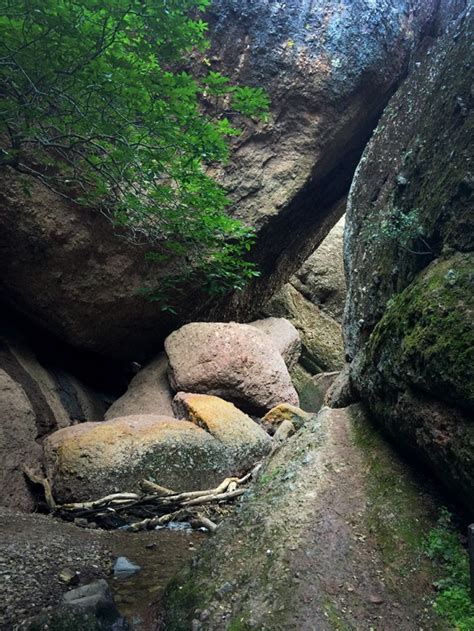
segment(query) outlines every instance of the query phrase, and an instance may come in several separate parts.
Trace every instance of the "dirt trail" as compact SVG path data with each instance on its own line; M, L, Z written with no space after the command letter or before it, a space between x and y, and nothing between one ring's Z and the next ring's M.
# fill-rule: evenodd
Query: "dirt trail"
M429 614L426 598L432 591L430 577L425 573L420 559L407 559L407 542L400 539L403 533L387 532L392 541L384 542L379 539L380 531L385 529L384 521L393 521L396 497L382 497L382 505L374 505L377 480L370 477L374 464L382 466L382 462L369 463L356 442L350 417L345 410L333 410L328 441L324 448L326 459L324 465L328 471L324 487L312 503L313 518L311 526L302 536L296 554L290 556L290 566L297 577L295 608L287 627L303 630L351 628L356 629L376 629L380 631L432 629L435 622ZM395 487L398 472L400 478L406 478L406 473L396 467L393 460L384 464L393 468ZM391 560L383 552L386 545L394 549ZM375 456L376 461L384 457L382 453Z
M247 629L315 631L349 630L362 631L446 631L446 625L437 621L430 603L433 593L434 570L422 553L422 541L436 518L436 502L426 488L375 431L356 405L344 410L324 410L312 426L298 435L275 453L252 494L245 499L241 509L204 548L201 557L187 576L169 590L166 631L191 628L204 629L243 631Z

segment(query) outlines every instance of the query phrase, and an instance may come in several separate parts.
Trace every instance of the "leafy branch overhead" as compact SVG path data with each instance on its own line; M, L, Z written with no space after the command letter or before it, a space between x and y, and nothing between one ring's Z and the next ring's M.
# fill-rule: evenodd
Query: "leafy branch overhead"
M253 231L224 213L228 201L224 189L205 172L207 166L228 160L228 138L240 133L228 118L229 111L264 120L270 102L262 89L232 85L228 78L208 69L204 60L198 77L177 68L193 50L206 51L206 23L198 18L210 0L52 0L0 0L0 123L1 127L0 168L10 167L34 177L67 199L103 212L134 241L151 243L151 258L162 261L172 256L182 258L182 274L199 273L213 292L242 287L257 271L243 257L252 244Z

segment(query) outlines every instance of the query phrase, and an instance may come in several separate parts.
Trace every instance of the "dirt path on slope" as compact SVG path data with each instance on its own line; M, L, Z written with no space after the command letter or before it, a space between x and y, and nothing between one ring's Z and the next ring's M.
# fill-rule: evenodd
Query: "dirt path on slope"
M429 515L431 499L412 479L404 466L378 436L372 436L372 445L363 442L363 434L369 437L367 421L361 418L352 420L345 410L332 410L332 425L327 443L324 448L327 458L325 465L328 471L324 489L319 493L312 506L313 518L311 527L302 535L297 552L290 557L290 565L295 576L296 595L294 615L290 617L287 627L301 630L346 629L388 631L431 630L439 626L434 619L428 601L433 592L430 566L420 555L418 528ZM420 504L425 508L418 515Z
M244 500L241 508L203 549L192 570L168 589L166 631L193 629L283 631L447 631L447 626L436 619L430 601L434 594L435 570L422 551L423 540L436 518L436 501L427 488L385 442L367 420L358 405L344 410L323 410L312 425L298 434L275 453L253 490Z

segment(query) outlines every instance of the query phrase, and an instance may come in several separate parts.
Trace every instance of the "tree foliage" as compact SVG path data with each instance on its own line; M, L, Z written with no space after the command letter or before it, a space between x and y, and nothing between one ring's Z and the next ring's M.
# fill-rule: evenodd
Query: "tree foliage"
M39 179L48 187L79 204L100 209L133 240L153 244L149 257L157 261L181 257L181 273L201 275L212 292L241 287L257 271L243 259L253 240L253 231L224 213L228 201L224 189L205 173L207 166L228 160L228 138L239 133L229 119L229 112L237 111L249 117L264 118L269 102L262 89L231 85L229 79L203 65L199 74L182 70L184 58L196 50L203 56L207 46L205 22L199 17L210 0L0 0L0 167L9 166Z

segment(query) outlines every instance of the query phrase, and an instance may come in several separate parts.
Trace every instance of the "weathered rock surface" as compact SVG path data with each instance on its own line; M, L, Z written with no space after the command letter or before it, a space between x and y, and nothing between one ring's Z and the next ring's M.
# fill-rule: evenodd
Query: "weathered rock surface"
M290 371L297 363L301 354L301 343L300 336L296 328L292 325L290 321L284 318L278 318L270 317L251 322L250 325L265 333L271 340L275 348L279 351L283 358L287 367Z
M341 369L344 364L344 352L341 325L334 319L326 314L317 306L304 297L292 284L288 283L278 292L274 295L264 308L265 314L289 319L299 332L302 344L301 364L311 372L332 371Z
M106 406L98 397L71 375L63 371L46 370L38 361L34 354L18 336L12 333L7 334L2 331L0 335L0 504L31 511L35 505L21 467L25 465L37 470L41 460L41 438L57 429L86 419L97 420L102 418Z
M347 193L352 175L368 136L391 93L405 71L410 53L429 26L438 3L434 0L383 0L376 3L354 2L343 5L333 0L310 4L303 0L275 4L262 0L248 2L220 0L213 3L210 19L213 45L208 57L212 70L222 70L235 80L267 88L273 103L269 123L250 124L236 142L232 159L221 176L232 197L231 213L257 228L258 238L252 255L262 274L245 292L205 303L198 289L190 287L177 302L177 318L162 312L160 302L148 303L139 290L156 287L169 270L143 259L146 248L134 248L112 232L110 224L100 214L70 206L24 174L21 178L8 168L2 168L0 194L0 262L2 299L37 323L74 346L95 351L103 355L131 359L152 356L162 338L180 322L196 320L197 314L214 319L251 319L274 292L300 266L337 220L338 201Z
M474 266L473 184L470 161L472 154L471 140L473 125L471 75L472 60L473 14L470 8L458 19L450 22L448 32L418 63L385 112L358 168L351 191L347 210L345 255L349 284L345 331L347 353L352 357L351 380L378 420L401 445L428 464L443 483L474 511L474 426L472 422L474 370L472 317L473 311L472 271Z
M29 510L33 508L33 499L28 489L22 469L23 465L34 467L38 466L41 458L41 447L35 442L37 437L36 416L30 402L21 386L10 377L4 370L0 369L0 491L0 500L3 505Z
M196 489L209 483L209 489L225 467L225 450L209 434L192 423L155 415L137 415L98 423L86 423L61 430L51 435L44 443L46 467L55 498L61 502L97 498L118 490L125 491L139 490L139 480L150 479L175 490Z
M329 631L344 629L395 628L406 631L421 627L430 629L445 628L426 604L426 596L433 593L437 570L426 557L420 557L420 547L434 521L434 502L392 450L379 437L357 407L344 410L324 410L294 437L285 442L271 457L256 483L243 498L240 510L224 523L202 549L192 568L169 586L166 601L166 629L189 629L197 610L207 613L194 628L224 631L238 628L283 631L298 629Z
M275 428L285 421L291 422L296 430L300 429L313 418L313 415L306 412L298 407L287 404L280 404L268 412L262 419L263 424L267 423Z
M264 430L254 421L232 404L217 397L200 394L178 393L173 401L173 406L177 416L185 419L204 429L221 443L227 447L229 462L233 462L234 468L243 472L249 469L259 460L271 450L271 440Z
M311 388L313 396L313 400L314 410L319 411L325 404L325 399L328 392L334 384L340 373L336 372L323 372L311 377Z
M97 498L116 491L138 491L140 480L149 479L176 491L195 490L214 487L225 477L232 475L253 464L268 450L268 442L253 434L251 442L246 452L242 441L236 450L237 429L231 426L233 422L240 426L241 419L227 418L227 442L215 437L194 423L156 415L137 415L96 423L85 423L57 431L46 439L44 444L46 468L55 498L60 502ZM245 459L243 467L236 457Z
M342 319L346 296L346 284L343 257L343 242L345 219L344 216L332 229L316 250L304 263L290 280L291 284L311 302L316 305L325 313L340 323Z
M351 382L350 371L350 364L346 364L342 371L339 373L326 390L324 398L324 405L334 408L343 408L352 404L358 402L358 396L353 387Z
M86 421L97 421L102 419L107 405L98 395L68 372L53 366L45 368L39 361L35 354L17 331L2 331L0 333L0 366L23 388L33 407L37 418L38 432L38 437L60 428L76 423Z
M168 380L168 361L165 353L160 353L156 358L140 370L130 383L126 393L114 402L105 415L105 420L138 414L152 414L172 417L174 414L172 406L173 395Z
M234 323L191 323L172 333L165 341L165 349L168 356L170 368L170 382L174 390L195 393L215 395L233 403L243 410L252 413L264 413L279 403L286 402L298 405L298 396L292 384L284 360L267 335L252 326Z

